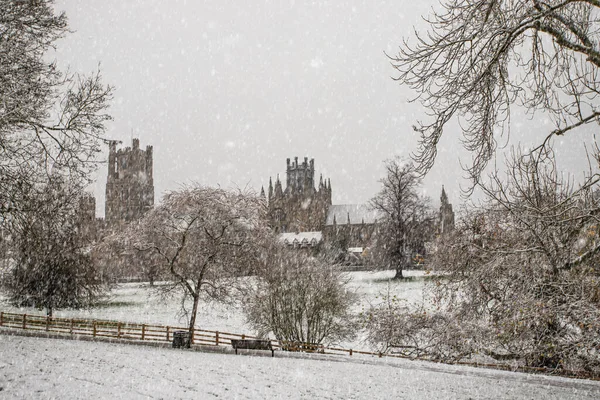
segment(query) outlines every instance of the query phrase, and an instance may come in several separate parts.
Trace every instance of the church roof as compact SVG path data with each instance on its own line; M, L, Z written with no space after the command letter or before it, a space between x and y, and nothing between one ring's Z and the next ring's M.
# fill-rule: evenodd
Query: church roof
M287 233L283 233L279 235L279 240L287 245L294 245L294 241L296 245L315 245L321 242L322 238L322 232L318 231L312 232L300 232L296 233L292 232Z
M325 225L333 225L335 217L336 224L340 225L344 225L348 223L348 218L350 218L350 224L360 224L363 222L366 224L372 224L377 222L377 220L381 219L380 213L376 210L372 209L368 204L349 204L347 205L330 205Z

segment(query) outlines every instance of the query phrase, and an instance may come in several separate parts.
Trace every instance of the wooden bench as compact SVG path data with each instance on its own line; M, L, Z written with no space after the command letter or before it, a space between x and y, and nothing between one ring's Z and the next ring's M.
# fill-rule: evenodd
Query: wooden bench
M238 339L240 340L231 339L231 344L234 349L236 355L238 349L260 350L270 350L272 353L272 357L274 357L274 350L270 340L260 339Z
M290 341L284 341L280 344L282 345L282 350L293 352L321 353L325 352L324 346L319 344L307 343L298 342Z

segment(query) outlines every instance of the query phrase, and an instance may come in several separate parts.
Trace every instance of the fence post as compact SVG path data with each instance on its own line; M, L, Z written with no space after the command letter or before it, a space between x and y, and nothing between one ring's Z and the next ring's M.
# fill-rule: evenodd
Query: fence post
M353 355L353 351L351 348L349 351L349 356L352 356Z
M245 334L242 334L241 337L242 340L245 340Z
M74 322L72 318L70 321L70 334L73 334L73 330Z
M46 322L46 331L49 331L50 320L50 316L47 315Z
M196 329L192 328L190 338L190 344L194 344L194 340L195 330Z
M1 312L0 313L0 326L4 325L3 324L3 314L5 313Z
M215 342L218 347L219 345L219 333L220 332L216 331L215 336Z
M22 329L26 329L26 314L23 314L23 316Z
M170 332L170 328L168 325L166 328L166 341L169 342L170 340L169 336Z
M94 319L93 324L93 337L96 337L97 331L96 322Z
M142 341L145 340L145 333L146 325L144 324L142 324L142 328L141 339Z
M120 338L121 336L121 322L118 322L117 327L117 338Z

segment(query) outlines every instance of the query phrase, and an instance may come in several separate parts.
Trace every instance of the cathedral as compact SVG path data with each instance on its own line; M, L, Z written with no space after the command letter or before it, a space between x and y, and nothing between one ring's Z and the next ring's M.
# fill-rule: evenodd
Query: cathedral
M132 141L132 146L117 150L115 140L109 143L108 173L106 186L105 219L106 223L109 227L141 218L145 213L153 208L154 204L153 163L153 146L146 146L145 151L139 148L139 139L135 138Z
M287 158L286 181L285 191L278 175L274 187L270 178L268 196L269 217L272 228L278 233L320 231L331 203L331 185L329 180L325 180L320 176L318 190L315 186L314 174L315 175L314 159L309 160L305 157L302 163L298 163L298 156L292 161Z
M314 247L322 242L331 243L337 242L341 247L360 250L371 245L381 215L366 204L350 204L336 205L332 204L332 190L331 181L320 175L317 183L315 179L315 161L306 157L301 161L296 156L293 160L287 159L286 165L285 188L278 174L274 184L269 178L268 194L262 188L261 193L268 205L268 216L270 225L286 245L297 247ZM131 147L117 149L117 141L109 142L108 172L106 187L105 219L95 218L95 199L91 195L83 198L80 207L82 215L82 224L90 235L98 237L102 231L118 229L126 223L140 218L154 207L153 163L153 146L146 146L145 150L139 148L139 139L133 138ZM439 236L454 229L454 213L444 188L442 186L441 203L435 231Z
M274 185L270 178L267 196L262 188L261 195L266 197L270 225L279 234L283 242L293 247L312 247L323 241L331 243L338 242L351 249L361 249L370 245L377 229L377 224L381 219L381 215L366 204L333 205L331 181L320 176L318 186L315 188L315 162L305 157L301 164L296 156L293 161L288 157L286 172L286 185L284 189L278 174ZM441 204L437 224L437 235L446 233L454 229L454 213L445 191L442 186Z
M286 172L286 185L284 189L278 175L274 185L270 178L267 199L270 224L276 232L280 234L284 243L292 246L301 247L314 246L322 241L332 242L338 240L343 241L347 247L367 247L375 230L378 216L377 212L372 210L366 205L333 205L331 181L320 176L318 186L315 188L315 163L313 158L309 161L306 156L301 164L296 156L293 161L288 158ZM264 195L264 189L260 192Z
M108 171L106 187L105 210L105 218L96 218L95 214L96 208L96 200L92 194L81 197L79 207L79 223L82 234L97 240L108 231L118 229L128 222L141 218L145 213L154 207L153 162L153 146L146 146L145 151L139 148L139 139L135 138L132 141L132 146L117 150L117 141L109 141Z

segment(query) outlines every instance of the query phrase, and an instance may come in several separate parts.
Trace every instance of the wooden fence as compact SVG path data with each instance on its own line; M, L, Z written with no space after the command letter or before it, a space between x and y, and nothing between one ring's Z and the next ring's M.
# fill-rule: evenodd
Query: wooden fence
M4 327L38 331L42 331L75 335L81 335L102 338L109 338L129 340L162 342L169 343L173 340L173 333L177 331L188 331L187 327L168 326L115 321L109 320L94 320L70 318L61 318L27 314L19 314L4 312L0 312L0 327ZM204 345L231 345L230 339L251 339L256 337L243 334L195 329L191 339L191 344Z
M0 327L30 330L75 335L80 335L103 338L171 343L173 339L173 333L179 331L188 331L188 327L145 324L107 320L96 320L69 318L62 318L28 314L20 314L5 312L0 312ZM272 346L276 349L282 350L324 354L342 354L349 355L358 354L378 356L404 357L397 355L362 351L304 343L290 342L280 342L272 339ZM255 336L228 332L194 329L190 344L198 345L231 346L231 339L260 339Z
M74 335L81 335L102 338L172 343L174 331L188 331L188 327L181 327L134 323L105 320L95 320L68 318L60 318L36 315L0 312L0 327L50 332ZM276 340L271 340L274 349L312 353L346 355L352 356L356 354L380 357L386 357L410 359L415 358L404 355L331 347L306 343L288 342L280 342ZM600 380L600 378L586 371L556 370L550 370L546 368L520 366L516 367L507 365L466 362L456 362L452 364L496 369L538 373L555 374L572 377ZM190 344L198 345L231 346L231 339L258 339L258 337L248 335L217 331L194 329Z

